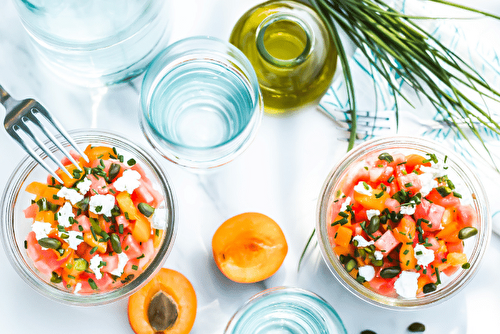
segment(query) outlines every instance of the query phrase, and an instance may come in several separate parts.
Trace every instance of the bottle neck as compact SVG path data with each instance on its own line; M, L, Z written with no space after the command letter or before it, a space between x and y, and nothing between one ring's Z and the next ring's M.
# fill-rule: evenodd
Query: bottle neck
M276 13L263 20L257 28L256 35L256 41L257 49L260 55L265 61L274 66L282 68L288 68L297 66L305 62L313 51L312 41L313 37L312 30L307 23L296 17L289 14Z

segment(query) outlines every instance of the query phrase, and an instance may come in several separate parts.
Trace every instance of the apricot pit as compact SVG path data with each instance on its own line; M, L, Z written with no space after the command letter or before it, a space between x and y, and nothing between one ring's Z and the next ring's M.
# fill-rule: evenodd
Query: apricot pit
M130 324L133 330L137 334L185 334L189 333L194 324L197 308L197 303L195 291L188 279L178 272L170 269L162 268L156 276L147 284L129 298L128 309L128 315Z

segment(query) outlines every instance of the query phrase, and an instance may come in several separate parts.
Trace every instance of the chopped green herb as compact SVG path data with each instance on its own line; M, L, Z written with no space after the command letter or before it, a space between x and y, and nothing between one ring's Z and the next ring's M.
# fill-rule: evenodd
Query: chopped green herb
M97 251L98 247L96 246L92 248L90 252L91 255L95 253Z
M132 166L136 164L136 163L135 159L132 158L128 160L127 163L129 166Z
M392 183L394 179L394 176L392 176L388 179L388 183Z
M88 281L88 282L90 286L93 290L97 290L98 289L96 284L93 279L89 278Z
M136 265L132 265L132 269L134 270L138 270L138 266Z
M137 257L137 259L141 259L145 257L144 253L143 255L142 253L141 256Z

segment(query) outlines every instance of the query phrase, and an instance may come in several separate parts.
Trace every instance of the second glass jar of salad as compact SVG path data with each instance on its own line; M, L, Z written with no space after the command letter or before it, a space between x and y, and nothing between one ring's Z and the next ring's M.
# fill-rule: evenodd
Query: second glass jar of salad
M421 138L395 136L366 142L347 154L332 171L324 186L319 204L317 227L320 247L325 261L336 278L349 290L361 299L389 308L412 308L426 306L449 298L466 285L477 271L491 234L491 223L484 191L473 171L454 153L435 142Z

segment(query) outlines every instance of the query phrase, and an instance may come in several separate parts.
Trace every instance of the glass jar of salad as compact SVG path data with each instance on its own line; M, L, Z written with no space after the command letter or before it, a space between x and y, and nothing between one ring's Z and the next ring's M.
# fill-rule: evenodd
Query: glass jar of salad
M295 1L268 1L249 10L242 16L234 27L229 41L240 49L249 59L256 72L263 95L265 111L269 113L281 113L298 108L318 100L327 90L332 80L336 68L337 54L334 43L321 19L311 7Z
M2 197L0 213L2 243L10 262L21 278L38 292L51 299L68 304L87 306L106 304L126 297L141 287L159 271L172 248L176 232L176 204L170 180L151 154L126 138L113 133L90 129L70 132L74 141L86 152L89 162L71 152L79 166L73 166L53 144L48 147L56 156L62 158L61 163L72 173L73 177L66 175L59 168L56 172L65 183L60 184L47 174L46 170L28 156L20 163L8 181ZM62 141L63 146L69 150L69 142Z
M476 273L491 235L491 224L485 192L479 180L465 162L448 149L435 142L421 138L396 136L368 141L347 154L331 172L324 185L318 205L317 228L322 255L329 268L342 285L361 299L379 306L396 309L421 307L446 300L463 288Z

